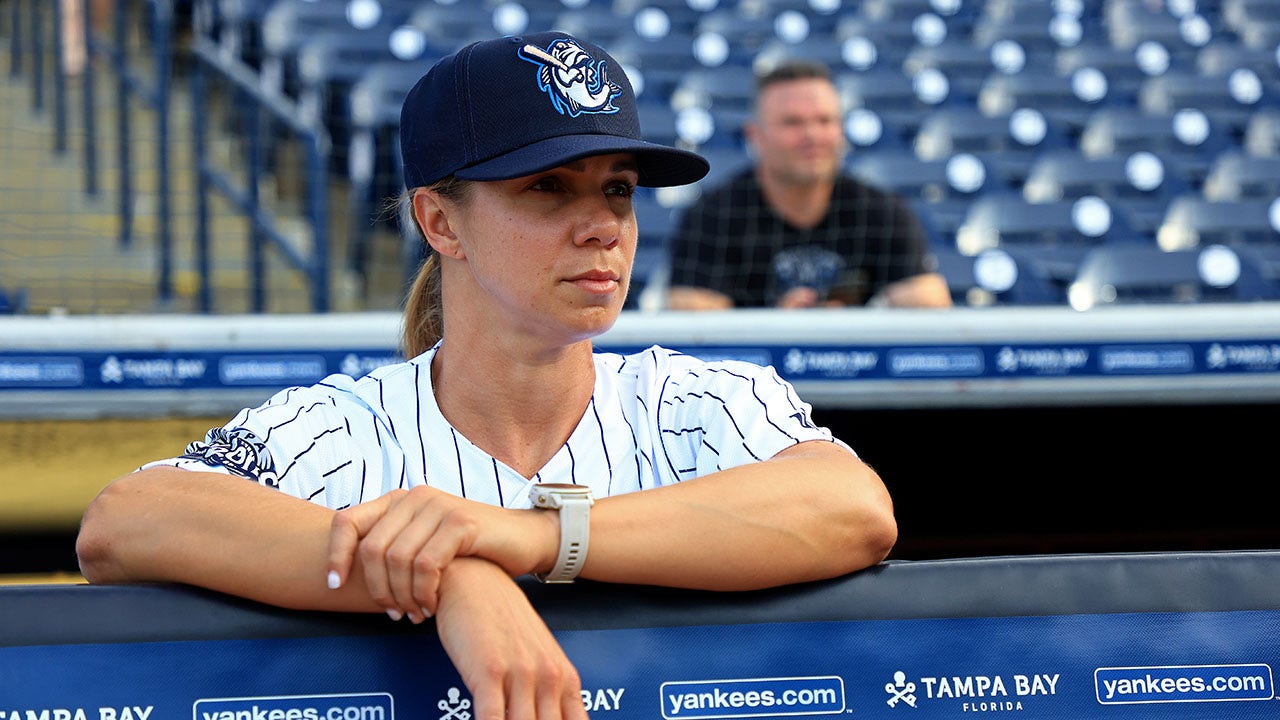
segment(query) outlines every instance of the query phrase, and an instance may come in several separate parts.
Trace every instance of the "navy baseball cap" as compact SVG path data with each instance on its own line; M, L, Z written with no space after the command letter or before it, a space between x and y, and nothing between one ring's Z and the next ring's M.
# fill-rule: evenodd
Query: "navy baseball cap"
M405 187L427 186L451 175L468 180L501 180L532 174L589 156L614 153L633 153L637 161L640 186L656 187L689 184L702 178L709 170L708 162L696 153L642 140L633 91L622 67L600 47L561 32L544 32L475 42L438 61L410 90L401 108L400 135Z

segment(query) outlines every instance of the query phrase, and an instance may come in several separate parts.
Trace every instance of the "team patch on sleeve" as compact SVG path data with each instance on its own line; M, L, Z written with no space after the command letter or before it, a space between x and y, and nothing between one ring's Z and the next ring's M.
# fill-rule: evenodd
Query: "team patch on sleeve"
M181 458L195 460L209 465L224 467L233 474L245 477L270 487L278 487L278 478L272 457L264 441L247 428L214 428L208 431L204 440L190 443Z

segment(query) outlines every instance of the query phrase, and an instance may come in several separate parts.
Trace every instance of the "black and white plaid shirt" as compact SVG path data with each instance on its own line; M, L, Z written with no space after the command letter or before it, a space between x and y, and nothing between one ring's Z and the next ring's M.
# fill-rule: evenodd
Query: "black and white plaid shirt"
M923 226L902 198L846 176L838 178L826 216L813 228L802 229L791 226L767 204L753 169L747 169L685 210L672 239L671 285L709 288L728 295L738 307L773 306L788 287L773 269L776 255L799 248L819 248L833 252L843 264L827 297L860 306L889 283L936 269Z

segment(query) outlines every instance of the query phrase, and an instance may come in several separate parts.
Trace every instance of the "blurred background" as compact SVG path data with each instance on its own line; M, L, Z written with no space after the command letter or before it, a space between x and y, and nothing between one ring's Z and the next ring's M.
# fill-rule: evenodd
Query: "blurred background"
M135 314L321 313L398 310L420 252L403 238L387 200L400 192L396 134L401 98L431 63L474 39L546 29L564 29L604 46L622 64L638 93L643 131L653 140L698 150L712 160L712 173L698 184L637 194L641 239L630 311L661 311L661 294L642 291L663 277L669 234L681 208L749 159L741 136L756 73L789 56L829 63L844 102L849 171L906 197L923 219L958 306L1067 307L1083 313L1129 304L1165 305L1170 326L1189 305L1232 302L1242 313L1280 298L1280 1L1264 0L193 0L0 0L0 314L28 317ZM1110 409L1106 421L1078 409L867 411L847 430L872 446L917 450L926 437L937 464L924 468L919 457L897 460L906 476L938 476L946 457L969 468L990 449L949 431L960 425L988 428L981 441L996 444L1011 427L1039 429L1004 466L1014 468L981 493L942 483L913 498L901 487L907 506L960 508L920 515L915 556L1047 550L1252 546L1272 541L1269 518L1248 490L1194 507L1149 504L1155 520L1128 533L1125 508L1111 520L1048 527L1069 542L1047 542L1045 517L1015 510L1028 497L1059 506L1058 518L1107 507L1104 497L1200 486L1218 473L1275 475L1267 431L1278 419L1274 404ZM183 445L222 417L72 421L0 420L0 572L75 571L68 544L84 502L108 479ZM1105 459L1132 454L1122 435L1136 426L1158 434L1164 458L1101 474ZM1048 465L1058 472L1044 483L1024 484ZM1218 449L1250 447L1227 462Z

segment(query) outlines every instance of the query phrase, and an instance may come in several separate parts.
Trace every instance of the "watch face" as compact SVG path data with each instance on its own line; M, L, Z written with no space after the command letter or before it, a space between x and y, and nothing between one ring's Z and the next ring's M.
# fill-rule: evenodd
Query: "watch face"
M534 505L540 507L558 507L563 500L571 498L584 498L589 501L593 499L590 488L584 485L553 483L531 485L529 495Z

